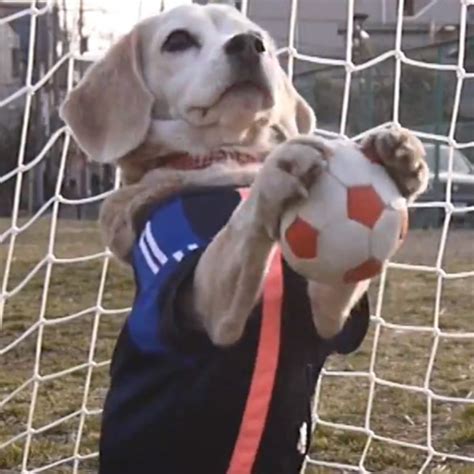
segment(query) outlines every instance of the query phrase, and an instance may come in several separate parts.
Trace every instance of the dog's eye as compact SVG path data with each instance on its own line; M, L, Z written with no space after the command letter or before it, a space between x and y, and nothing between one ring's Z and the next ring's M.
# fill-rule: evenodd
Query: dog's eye
M163 44L162 49L163 51L172 52L176 52L183 51L192 47L199 47L199 43L195 37L185 30L175 30L169 35Z

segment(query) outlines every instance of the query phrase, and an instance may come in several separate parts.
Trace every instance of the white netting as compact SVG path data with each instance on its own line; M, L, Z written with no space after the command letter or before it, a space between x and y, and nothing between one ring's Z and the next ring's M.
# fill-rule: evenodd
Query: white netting
M100 202L108 191L81 198L64 197L64 183L71 147L69 133L61 126L49 131L38 152L28 154L34 100L63 71L65 90L70 90L76 78L75 71L87 57L79 53L80 38L75 34L68 38L70 49L57 48L47 70L39 68L40 76L34 77L38 21L55 13L68 28L81 20L77 14L84 1L32 1L22 8L0 17L0 31L27 16L29 31L24 85L0 97L0 112L22 100L23 111L16 164L0 176L0 187L13 182L11 216L0 229L0 254L3 271L0 298L0 317L5 335L0 338L0 375L0 469L11 469L5 472L81 472L97 457L97 424L90 428L90 420L99 418L101 397L107 384L107 376L101 378L97 392L95 374L109 365L110 350L106 359L99 356L100 328L104 318L125 315L128 309L115 307L115 296L110 298L108 284L112 262L107 250L63 253L63 242L56 239L62 226L61 207L84 206ZM428 471L436 465L453 461L463 468L474 462L473 431L466 432L467 443L453 442L451 451L445 452L436 447L434 403L446 403L452 406L474 406L473 391L460 391L456 396L441 394L432 387L432 377L441 342L452 341L460 344L474 341L472 305L470 314L453 331L439 324L443 313L442 296L444 286L451 281L461 281L468 299L473 290L474 262L467 268L450 272L444 265L448 236L453 219L459 215L474 211L474 205L455 205L452 201L453 158L455 151L474 147L474 141L460 143L455 137L464 82L474 79L474 73L465 72L465 55L468 6L474 4L472 0L460 0L451 4L459 10L457 53L457 64L432 63L409 58L403 50L404 0L399 1L396 19L395 47L362 63L353 63L354 0L346 0L346 18L346 51L345 59L335 59L299 53L297 46L298 0L289 0L288 46L280 50L288 59L288 73L293 77L296 61L343 68L345 76L338 133L318 128L318 133L330 137L347 135L352 78L357 74L390 59L394 60L393 85L393 110L390 121L377 126L400 125L400 100L402 65L437 71L450 71L457 76L448 134L414 131L421 138L449 146L448 177L444 198L416 204L416 208L439 209L445 211L434 265L413 263L390 263L381 276L372 324L371 348L367 368L361 370L333 367L324 370L316 388L315 407L315 428L363 436L359 452L348 461L344 453L332 460L324 456L324 447L307 457L306 467L309 473L315 466L345 470L366 472L370 470L371 450L375 442L383 442L384 446L411 449L423 456L422 463L405 466L405 470ZM393 271L404 271L409 280L411 274L432 276L434 311L425 324L391 323L383 310L389 277ZM395 331L407 338L413 335L430 336L423 384L393 382L378 372L378 354L385 351L381 333L386 330ZM374 412L375 392L382 387L422 396L425 401L423 435L412 441L403 440L400 432L380 434ZM66 285L74 285L75 264L86 265L100 264L94 300L90 305L81 305L73 312L60 308L51 318L48 303L61 288L53 284L53 270L58 267L72 269L62 274ZM326 419L324 385L333 379L342 385L348 379L368 385L363 421L360 425ZM47 365L43 358L50 353L58 360L64 355L55 355L56 341L52 346L45 342L50 330L57 330L87 319L91 326L80 326L85 332L87 343L81 359L59 370L57 365ZM31 180L29 173L46 162L58 147L54 189L36 210L30 207L26 217L21 216L24 189ZM21 238L46 219L47 224L42 255L18 278L16 267L31 250ZM37 285L39 302L25 310L34 317L18 329L15 318L26 311L16 302L28 303L30 285ZM85 2L88 11L100 12L103 22L111 12L100 4L113 8L113 2ZM32 358L28 376L24 376L22 357L28 350ZM44 386L50 399L50 416L41 409ZM345 393L338 411L352 411L350 395ZM136 18L126 17L130 22L146 13L145 2L137 2ZM472 381L474 370L468 363L464 376ZM83 239L81 227L74 227L76 241ZM387 459L385 467L397 468L399 461ZM68 380L69 388L62 395L60 380ZM249 11L249 1L243 0L240 5L243 12ZM72 350L77 334L68 333ZM466 409L465 416L473 423L473 412ZM424 12L437 2L425 2ZM353 137L359 140L373 128ZM473 352L467 352L459 358L472 358ZM444 370L448 383L450 369L448 365ZM337 438L342 443L350 443L350 438ZM67 397L68 403L55 410ZM454 418L446 417L445 423L454 422ZM99 403L90 402L93 397L99 397ZM35 234L28 239L41 239ZM68 391L76 383L75 391Z

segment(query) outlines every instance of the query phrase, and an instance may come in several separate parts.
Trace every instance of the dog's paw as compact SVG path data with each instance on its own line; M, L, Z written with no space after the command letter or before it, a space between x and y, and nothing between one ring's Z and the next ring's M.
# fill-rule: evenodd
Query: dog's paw
M329 150L323 140L312 136L300 136L277 147L266 159L253 187L252 191L257 201L258 216L262 221L268 233L273 240L278 238L280 218L287 206L307 197L309 189L315 182L322 170L326 167Z
M402 195L411 200L423 192L426 188L428 183L429 173L428 167L425 160L425 153L424 148L420 140L411 132L405 129L391 129L377 132L371 135L364 140L362 144L362 148L366 154L370 155L377 161L381 162L398 187Z

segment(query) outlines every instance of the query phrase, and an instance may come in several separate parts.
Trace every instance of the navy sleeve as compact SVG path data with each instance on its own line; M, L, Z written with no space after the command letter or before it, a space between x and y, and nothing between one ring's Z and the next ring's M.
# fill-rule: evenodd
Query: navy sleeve
M161 318L159 330L162 337L173 350L183 354L204 352L212 348L212 344L207 334L198 324L197 314L195 314L193 308L186 299L186 293L191 289L195 268L203 251L197 251L191 257L187 259L181 270L174 275L169 281L159 303L161 314Z
M177 343L191 334L201 341L203 332L189 324L193 316L182 305L178 304L182 289L191 282L194 271L200 256L214 236L225 224L240 201L240 194L233 190L199 190L171 199L153 210L145 221L142 231L133 249L132 256L137 288L137 293L132 311L127 324L129 333L134 343L141 351L149 353L169 352L177 349Z

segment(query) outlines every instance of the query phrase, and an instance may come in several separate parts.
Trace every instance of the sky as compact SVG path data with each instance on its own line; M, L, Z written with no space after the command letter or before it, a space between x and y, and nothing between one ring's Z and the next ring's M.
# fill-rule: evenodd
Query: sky
M106 8L111 14L111 22L117 29L121 28L126 30L130 29L137 20L159 13L162 5L167 9L179 5L192 3L192 0L130 0L126 1L108 0L84 0L92 3L99 4L102 8Z
M89 52L94 53L99 52L109 47L111 42L128 31L141 19L151 16L160 12L162 6L167 9L180 5L192 3L192 0L83 0L84 18L84 25L83 34L89 38ZM78 15L80 0L59 0L59 6L66 4L68 26L70 31L77 30Z

